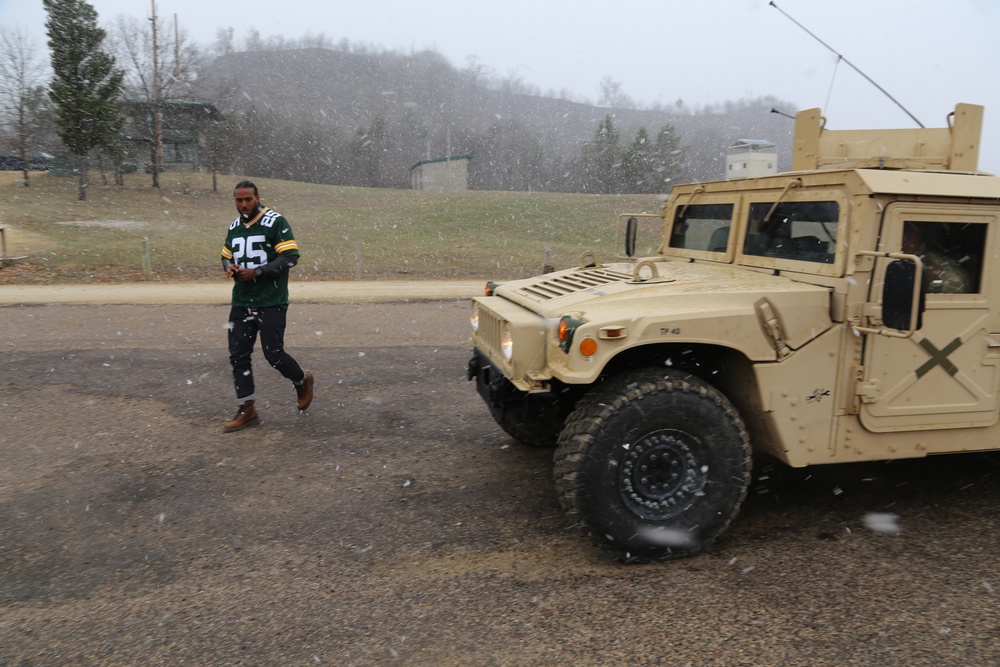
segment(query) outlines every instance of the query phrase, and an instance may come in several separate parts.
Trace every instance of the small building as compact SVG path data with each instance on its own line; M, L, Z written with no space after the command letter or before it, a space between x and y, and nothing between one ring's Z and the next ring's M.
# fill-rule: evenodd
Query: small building
M411 181L411 188L415 190L450 191L468 190L468 164L473 155L462 155L424 160L417 163L410 169Z
M203 134L207 124L220 120L221 114L213 104L199 100L177 99L165 99L160 102L162 124L161 129L163 169L200 169L204 160ZM122 137L125 143L129 159L138 163L152 163L154 139L153 118L154 102L150 100L124 100L122 105L126 118L126 123Z
M727 150L726 180L741 178L765 176L778 173L778 157L775 144L764 140L742 139L733 143Z

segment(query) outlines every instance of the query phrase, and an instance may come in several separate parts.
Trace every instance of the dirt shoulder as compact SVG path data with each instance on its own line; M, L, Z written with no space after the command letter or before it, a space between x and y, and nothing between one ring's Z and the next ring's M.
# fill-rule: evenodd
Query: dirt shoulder
M204 305L227 304L230 300L230 283L221 280L217 283L150 283L47 285L0 285L0 306L49 304L164 305ZM459 298L465 298L481 294L483 282L478 281L324 281L320 282L293 282L290 286L291 300L297 303L397 302Z

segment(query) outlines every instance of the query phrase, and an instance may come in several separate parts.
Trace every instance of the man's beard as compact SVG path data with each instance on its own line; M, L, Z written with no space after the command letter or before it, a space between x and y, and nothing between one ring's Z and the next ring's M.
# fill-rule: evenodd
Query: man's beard
M241 214L241 218L243 222L248 222L254 218L261 210L260 203L253 208L249 215L245 215Z

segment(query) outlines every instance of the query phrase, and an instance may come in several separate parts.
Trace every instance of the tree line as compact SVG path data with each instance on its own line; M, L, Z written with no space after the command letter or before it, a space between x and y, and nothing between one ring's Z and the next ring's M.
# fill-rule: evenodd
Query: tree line
M219 31L216 44L208 51L190 42L179 25L118 16L107 31L98 25L96 11L84 0L44 0L51 72L48 82L39 56L19 33L0 28L0 118L20 153L57 144L75 158L80 176L79 197L85 199L89 160L110 164L118 179L131 161L157 175L162 166L162 122L172 103L194 99L210 103L192 113L201 137L201 166L215 172L354 186L409 188L411 167L423 159L469 154L469 187L476 189L610 193L664 193L674 180L718 173L719 148L696 152L685 146L673 120L689 125L691 135L716 144L726 139L678 100L675 108L640 110L611 78L601 82L601 106L541 95L514 76L498 78L474 61L459 71L438 54L428 51L405 55L311 35L297 41L250 36L239 49L231 29ZM752 106L755 115L766 101L727 109L728 119Z

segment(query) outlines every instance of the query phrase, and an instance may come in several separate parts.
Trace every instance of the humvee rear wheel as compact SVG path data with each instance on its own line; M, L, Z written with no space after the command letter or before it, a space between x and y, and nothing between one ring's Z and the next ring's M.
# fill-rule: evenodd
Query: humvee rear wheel
M593 534L594 540L627 560L666 559L693 554L711 543L730 523L745 498L751 474L751 453L748 434L739 414L725 396L706 383L681 371L643 371L609 380L581 400L561 433L555 457L555 477L560 503L571 519Z

